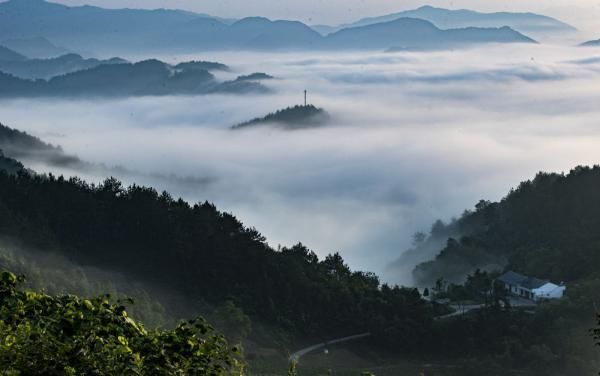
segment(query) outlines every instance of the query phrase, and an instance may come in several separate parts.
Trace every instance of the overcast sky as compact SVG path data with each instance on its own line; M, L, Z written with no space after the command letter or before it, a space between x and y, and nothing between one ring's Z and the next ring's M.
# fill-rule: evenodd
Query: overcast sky
M484 11L530 11L544 13L572 23L579 27L589 30L593 28L600 29L600 0L431 0L427 1L416 0L276 0L52 0L69 5L91 4L107 7L164 8L186 9L211 14L217 16L237 18L259 15L274 18L296 19L313 24L317 23L334 24L351 21L364 17L384 14L417 7L427 4L450 8L467 8Z

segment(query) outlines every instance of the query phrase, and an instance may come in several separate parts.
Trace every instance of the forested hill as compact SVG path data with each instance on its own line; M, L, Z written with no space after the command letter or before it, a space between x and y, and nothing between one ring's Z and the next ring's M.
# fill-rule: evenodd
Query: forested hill
M566 174L539 173L534 179L522 183L499 202L480 201L473 211L466 211L459 220L447 225L438 224L430 236L419 244L413 253L418 253L420 247L424 247L436 237L453 234L436 258L432 261L421 264L414 270L414 277L419 284L430 285L440 276L452 281L459 280L476 268L499 264L523 273L559 282L580 280L593 277L598 271L597 267L600 263L600 166L588 167L578 167Z
M0 123L0 148L8 156L22 160L30 160L45 161L53 165L66 166L71 166L83 163L78 157L65 154L60 146L54 146L45 142L38 138L18 130L10 128Z
M423 343L432 320L429 308L415 289L381 286L376 275L350 270L338 253L321 260L301 243L291 248L272 249L257 230L246 227L233 215L221 212L211 203L190 204L149 188L139 186L123 187L117 180L109 179L99 186L90 185L76 178L68 179L24 173L13 175L0 171L0 236L16 238L29 247L56 252L77 263L124 273L132 278L182 294L189 300L216 303L231 300L255 320L270 323L292 334L303 337L333 338L367 331L373 332L379 344L413 352Z
M193 95L217 93L236 93L241 94L250 92L261 93L269 91L267 87L256 80L239 79L228 81L219 82L209 70L220 66L197 62L173 66L157 60L146 60L135 63L123 63L101 64L89 69L80 70L63 75L55 76L48 80L31 80L17 77L0 71L0 97L78 97L82 96L99 97L182 95Z

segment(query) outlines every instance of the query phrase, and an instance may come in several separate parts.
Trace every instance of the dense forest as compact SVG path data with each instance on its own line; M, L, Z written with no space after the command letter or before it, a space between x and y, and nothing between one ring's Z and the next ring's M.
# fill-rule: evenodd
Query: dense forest
M306 337L343 335L367 331L381 333L381 339L411 351L420 343L425 329L431 323L431 313L415 289L382 286L374 274L351 271L339 254L333 254L322 260L301 244L276 250L269 247L258 231L244 226L231 214L219 212L211 203L190 204L149 188L137 186L124 187L115 179L107 179L101 186L90 185L78 179L36 175L25 172L14 174L0 173L0 234L21 240L26 245L38 249L51 250L79 263L120 272L158 286L180 292L192 300L204 300L214 303L232 301L249 315L274 324L293 334ZM398 338L411 338L410 343Z
M478 268L492 267L507 268L529 275L561 282L578 281L596 277L600 258L600 213L600 166L588 167L579 166L566 174L540 173L533 179L522 183L499 202L480 201L473 211L467 211L458 219L447 225L436 221L429 238L422 238L417 247L426 246L429 241L443 239L445 244L433 261L423 263L415 269L414 274L417 284L432 286L437 278L442 277L450 281L461 281L464 276Z
M578 166L567 174L547 173L541 172L531 180L523 182L499 202L480 201L473 210L465 211L461 217L446 224L436 220L428 235L421 233L415 235L415 246L393 265L397 268L402 260L433 259L421 263L413 271L415 282L420 285L443 289L446 294L464 294L463 283L469 281L469 274L479 269L494 271L510 270L567 285L566 295L563 299L542 304L529 316L502 315L494 317L492 325L476 328L470 325L464 328L463 337L480 338L471 329L482 333L486 330L504 328L507 332L486 336L491 339L502 335L517 347L512 350L492 350L497 354L512 354L528 352L531 359L539 358L534 368L550 373L549 367L562 370L563 374L594 374L596 356L590 352L588 335L597 311L597 303L600 299L600 275L597 267L600 263L600 189L600 166ZM480 346L495 346L496 341L492 340ZM460 348L459 341L453 341L454 348Z

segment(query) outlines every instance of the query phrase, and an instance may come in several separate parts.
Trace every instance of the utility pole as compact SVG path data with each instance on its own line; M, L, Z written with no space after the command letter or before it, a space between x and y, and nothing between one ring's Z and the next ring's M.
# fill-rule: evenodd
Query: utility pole
M304 105L306 108L307 104L307 91L305 88L304 93Z

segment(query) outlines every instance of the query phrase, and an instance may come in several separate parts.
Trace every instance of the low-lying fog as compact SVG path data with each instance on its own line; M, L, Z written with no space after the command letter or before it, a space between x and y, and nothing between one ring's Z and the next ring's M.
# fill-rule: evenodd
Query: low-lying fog
M86 160L148 172L210 178L204 187L180 185L173 193L191 201L210 200L222 210L233 212L247 225L257 227L274 247L301 241L322 255L339 250L352 267L380 272L389 281L410 283L410 276L386 274L385 266L407 248L415 231L426 230L437 217L447 220L473 205L481 198L497 200L522 180L530 178L539 170L566 171L578 164L592 164L600 162L600 57L600 50L582 48L525 45L488 47L462 51L421 53L283 54L254 54L214 53L197 56L161 57L170 62L194 59L216 60L233 66L235 75L259 71L274 75L279 79L266 83L276 91L271 95L134 98L122 100L17 100L0 103L0 122L43 138ZM328 110L334 119L330 127L296 131L262 128L231 132L230 126L286 106L301 103L304 89L308 89L309 102ZM48 170L42 166L32 166L40 171Z

